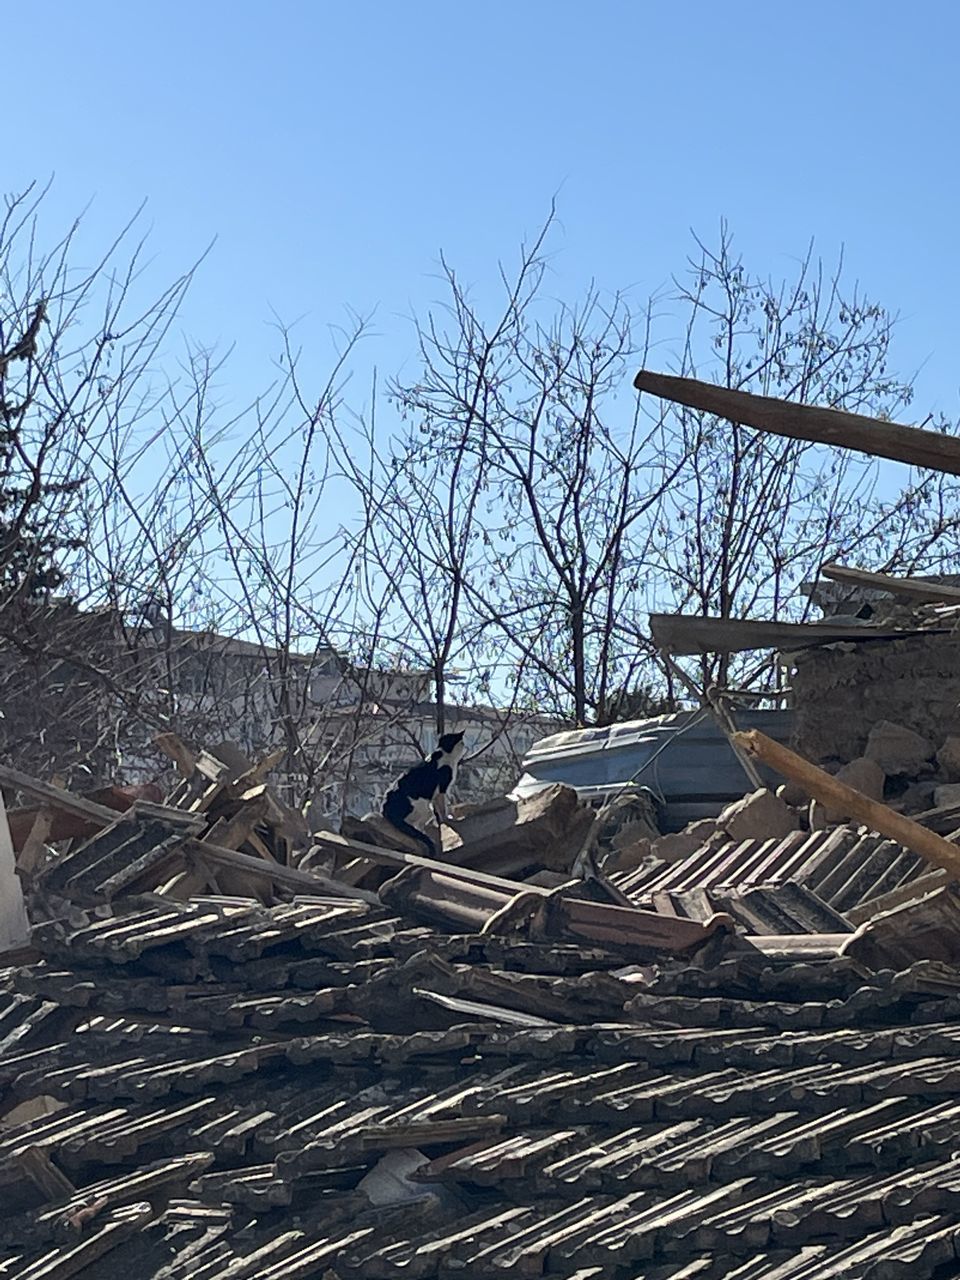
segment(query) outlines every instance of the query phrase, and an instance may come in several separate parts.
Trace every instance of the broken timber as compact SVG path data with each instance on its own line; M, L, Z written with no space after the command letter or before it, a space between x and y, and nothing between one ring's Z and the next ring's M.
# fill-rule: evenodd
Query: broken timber
M190 839L185 842L186 852L201 863L240 872L250 877L263 879L280 886L306 893L334 892L338 896L373 903L379 902L376 894L354 887L312 871L304 871L203 841Z
M914 630L814 623L795 623L686 615L650 614L651 633L658 646L677 656L683 656L764 649L792 650L830 642L897 638L918 633ZM921 634L932 634L931 628Z
M875 590L920 601L950 604L960 604L960 587L943 584L920 578L899 577L842 566L830 563L821 567L820 576L842 584Z
M752 730L735 735L739 745L786 778L797 783L812 797L829 808L841 811L877 832L894 840L936 867L942 867L954 876L960 876L960 848L909 818L892 810L887 805L867 797L757 730Z
M805 405L730 389L696 380L641 370L633 382L638 390L763 431L791 438L841 447L945 473L960 475L960 438L839 410Z
M116 820L118 813L116 809L85 799L61 788L41 781L8 766L0 766L0 785L18 790L59 810L88 820L99 827L110 825Z

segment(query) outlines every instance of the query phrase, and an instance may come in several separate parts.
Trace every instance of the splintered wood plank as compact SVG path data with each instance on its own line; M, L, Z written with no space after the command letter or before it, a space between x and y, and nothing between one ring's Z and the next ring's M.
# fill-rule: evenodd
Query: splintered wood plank
M185 846L189 855L211 866L244 872L254 878L266 879L277 885L301 891L320 890L340 896L378 905L380 900L376 894L347 885L329 877L288 867L257 857L224 848L206 841L190 840Z
M47 852L46 843L50 837L55 815L53 809L45 805L38 810L28 834L19 851L16 862L18 871L31 876L42 864Z
M416 854L402 852L365 843L331 832L316 832L313 837L315 847L342 857L349 854L367 858L371 862L379 865L398 868L415 867L431 870L451 879L507 891L511 897L521 892L534 894L546 898L552 892L545 887L520 882Z
M896 841L935 867L942 867L954 876L960 875L960 849L945 839L883 803L869 798L757 730L735 734L736 740L741 747L786 778L799 784L806 793L823 804L865 824L869 829Z
M175 764L182 778L188 782L196 770L196 756L174 732L158 734L153 740L153 744Z

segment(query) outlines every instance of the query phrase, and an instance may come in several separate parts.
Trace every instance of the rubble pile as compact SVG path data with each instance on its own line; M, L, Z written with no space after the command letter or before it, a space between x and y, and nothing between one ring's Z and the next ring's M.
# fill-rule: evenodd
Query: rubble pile
M269 790L269 760L251 764L225 745L194 756L165 741L185 776L163 804L150 792L114 796L115 808L6 770L0 780L30 801L8 819L33 926L29 946L0 957L0 1273L8 1280L143 1276L145 1280L502 1277L506 1272L595 1280L659 1277L943 1276L959 1269L960 974L951 951L960 917L950 878L905 849L847 823L805 831L800 810L768 790L749 795L703 828L653 839L628 811L630 843L609 840L611 809L597 812L557 785L524 802L496 801L463 815L440 860L423 857L373 819L315 834ZM931 831L960 825L960 808L926 814Z
M315 830L269 786L278 755L251 762L228 742L195 752L169 733L156 742L179 772L174 788L109 788L84 796L0 767L10 806L0 823L0 872L30 935L0 942L0 1275L5 1280L310 1280L494 1280L512 1274L558 1280L779 1280L960 1277L960 726L926 708L918 719L884 713L910 700L901 689L866 700L849 663L916 663L917 645L942 642L950 603L940 599L931 615L891 610L861 643L849 621L818 634L816 626L696 619L695 636L741 646L802 637L797 690L820 682L818 697L797 698L798 743L820 731L826 749L802 753L724 718L744 793L713 816L662 835L650 793L623 788L592 805L563 783L456 811L437 858L377 817L345 819L340 830ZM861 713L823 702L824 673L841 670Z
M955 1258L960 1173L952 1156L960 1137L960 972L931 960L869 974L856 960L753 945L744 938L660 915L660 932L573 945L561 919L553 936L443 929L384 906L313 898L268 907L213 899L78 909L35 927L35 959L2 972L0 1081L7 1107L44 1103L45 1113L0 1132L0 1245L7 1277L173 1277L498 1276L518 1266L526 1276L779 1276L799 1275L930 1276Z

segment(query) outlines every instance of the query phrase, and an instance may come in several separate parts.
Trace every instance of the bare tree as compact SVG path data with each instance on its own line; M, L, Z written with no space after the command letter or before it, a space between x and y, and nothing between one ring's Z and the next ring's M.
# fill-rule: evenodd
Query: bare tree
M446 303L417 328L420 376L390 387L388 422L376 384L369 409L359 413L344 394L366 326L353 322L316 383L288 331L280 329L282 353L263 393L239 409L227 409L216 389L230 374L230 357L190 345L174 364L169 337L193 270L149 297L132 223L86 272L74 272L75 227L40 253L39 191L9 200L0 249L0 752L41 774L57 770L99 781L154 769L146 744L156 729L174 730L197 744L226 737L250 755L281 748L289 800L331 812L372 799L392 770L472 703L484 703L486 750L538 716L591 724L660 709L673 693L646 626L654 606L730 616L801 616L796 587L829 556L862 557L878 567L937 568L956 552L958 517L954 482L920 475L900 494L883 487L875 468L801 442L782 442L673 406L653 415L618 393L656 336L655 303L636 326L625 298L590 288L578 307L559 305L547 295L546 226L523 252L490 319L445 262ZM678 367L758 391L890 414L909 401L910 387L888 374L892 318L807 259L790 288L750 278L723 234L716 254L702 246L674 301L687 321ZM694 684L729 683L741 668L705 659Z
M0 228L0 484L3 493L0 538L0 658L4 687L3 749L29 768L80 768L97 776L110 760L117 720L104 710L107 699L121 715L131 710L138 698L115 662L116 618L98 610L109 609L109 594L99 573L87 574L95 499L105 477L102 452L110 438L133 432L155 410L155 361L192 279L193 268L156 294L146 292L142 243L133 218L84 271L72 264L80 222L76 222L46 250L40 221L45 190L33 187L8 199Z
M491 683L485 664L477 662L475 617L468 596L474 592L490 544L482 513L494 490L484 466L478 466L477 443L485 434L491 387L500 377L506 347L536 289L540 271L538 256L545 229L529 253L525 254L515 280L507 288L502 310L485 332L447 264L443 267L451 287L451 316L462 359L433 319L416 331L424 374L416 387L391 386L390 403L400 411L401 427L382 447L376 429L376 389L370 419L360 423L359 450L355 438L340 441L341 462L359 500L360 522L353 542L364 569L361 584L369 607L378 612L384 599L393 623L392 644L406 661L429 672L435 697L436 734L445 732L452 682L455 677L462 695L490 697ZM443 383L446 398L432 397L430 388Z
M334 524L317 517L329 482L328 438L356 333L351 333L311 402L300 385L296 355L286 334L280 366L264 393L241 410L225 411L214 390L229 371L229 357L191 346L177 363L168 338L192 271L150 299L142 275L143 244L130 224L87 272L73 268L77 226L40 255L42 191L11 199L0 239L0 371L6 446L0 440L0 486L8 501L0 510L0 676L3 711L1 750L29 770L100 782L156 771L160 759L148 744L156 730L174 730L198 745L227 738L255 754L283 745L290 798L299 805L319 797L325 808L337 806L344 762L362 736L355 668L333 645L348 639L343 588L350 562Z
M463 619L478 666L486 666L501 683L518 671L523 698L554 715L569 715L578 723L606 719L616 698L631 686L651 656L626 640L622 622L639 590L637 577L657 503L677 470L656 427L646 431L636 413L617 413L609 402L625 377L633 351L630 310L619 295L607 301L592 287L579 308L549 306L544 296L544 243L551 221L524 252L514 278L502 275L508 306L498 321L488 327L453 269L444 266L449 299L444 322L433 317L418 330L422 368L416 381L395 389L398 401L422 434L413 456L435 490L437 469L469 495L473 549L467 574L461 567L462 598L469 606Z

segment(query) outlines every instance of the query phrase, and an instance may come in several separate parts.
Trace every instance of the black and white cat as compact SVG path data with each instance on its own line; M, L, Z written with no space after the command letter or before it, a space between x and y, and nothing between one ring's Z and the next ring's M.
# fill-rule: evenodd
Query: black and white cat
M402 775L387 794L382 810L383 815L395 828L423 844L432 858L440 853L425 830L434 820L438 825L449 821L446 800L448 790L454 783L459 765L465 751L464 732L442 735L435 750L429 756Z

